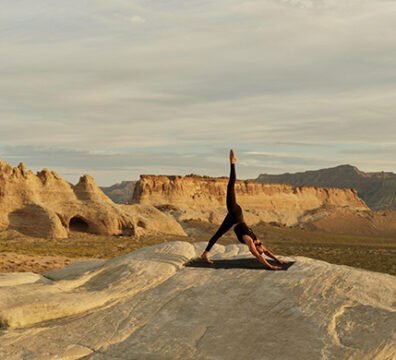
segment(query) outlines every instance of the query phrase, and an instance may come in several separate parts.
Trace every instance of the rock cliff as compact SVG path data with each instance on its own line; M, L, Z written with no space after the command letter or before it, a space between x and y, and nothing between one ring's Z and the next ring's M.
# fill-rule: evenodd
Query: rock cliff
M35 174L26 168L22 163L16 168L7 163L0 160L0 230L13 229L27 235L52 238L67 237L70 230L83 231L99 234L115 235L119 234L130 235L138 235L152 229L164 228L172 233L185 234L178 223L170 217L153 208L141 205L127 206L116 205L100 190L91 176L83 175L77 185L72 185L61 178L57 173L45 169ZM138 225L144 223L144 227Z
M302 257L294 257L295 264L286 271L266 271L249 253L245 245L215 245L213 251L214 266L202 267L195 263L184 265L201 253L206 243L171 242L138 250L127 255L109 260L77 263L63 269L50 272L42 276L24 273L18 274L0 274L0 358L9 360L28 359L280 359L300 359L375 360L394 359L396 354L396 340L395 333L396 311L395 306L396 278L390 275L371 272Z
M237 181L236 186L237 200L244 209L245 219L251 223L256 223L260 221L275 222L289 226L297 223L299 218L309 211L325 207L332 208L346 207L356 210L368 210L366 204L357 195L356 191L348 189L309 187L293 187L289 185L278 185L260 184L253 181ZM154 205L161 209L170 209L179 220L194 219L208 221L216 224L221 222L226 212L225 205L226 190L228 178L213 178L194 175L182 176L164 176L142 175L136 185L133 197L133 201L137 203Z
M336 167L311 171L289 174L291 173L276 175L262 174L255 180L261 183L278 184L288 184L294 186L319 186L345 188L353 188L357 190L358 194L366 203L372 209L396 209L396 174L389 172L364 172L353 166L349 165L341 165Z

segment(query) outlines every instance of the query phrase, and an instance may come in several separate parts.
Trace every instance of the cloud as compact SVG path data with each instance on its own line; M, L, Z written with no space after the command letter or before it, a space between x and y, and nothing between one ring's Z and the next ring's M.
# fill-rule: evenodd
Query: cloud
M392 169L393 163L383 164L373 150L385 142L392 143L396 125L394 117L396 98L396 50L394 43L396 2L353 0L345 2L331 0L315 1L249 0L143 2L91 0L87 2L38 0L35 4L23 1L3 1L0 17L0 55L2 60L0 90L0 144L16 151L15 156L36 157L35 166L49 167L50 159L42 151L17 155L17 148L49 148L74 171L84 166L74 154L74 150L86 152L83 157L99 159L100 152L116 154L112 161L121 165L133 151L146 160L144 153L168 154L175 173L186 173L195 168L210 172L215 170L206 165L211 156L194 158L194 162L185 162L178 154L209 154L220 162L218 150L233 146L246 151L269 152L273 157L272 171L287 171L306 166L326 166L336 162L361 164L370 168L382 166ZM240 169L249 177L266 163L246 159L246 166ZM112 173L124 178L122 167L111 168L111 161L103 161L102 172L108 165ZM350 151L368 151L373 149L368 163ZM149 168L171 171L159 161Z
M130 18L130 19L132 23L138 23L136 24L142 23L146 22L144 21L146 20L141 17L137 15L135 15Z
M94 176L101 185L109 185L121 180L133 180L138 179L140 174L161 174L172 175L177 174L184 175L190 173L196 173L217 176L225 175L228 171L227 155L225 151L191 152L181 152L176 149L168 150L153 148L146 150L136 148L119 151L92 151L80 149L68 149L56 147L28 146L0 146L0 159L7 161L15 166L20 162L24 162L26 166L34 171L38 171L45 167L58 172L68 180L75 183L82 174L88 173Z

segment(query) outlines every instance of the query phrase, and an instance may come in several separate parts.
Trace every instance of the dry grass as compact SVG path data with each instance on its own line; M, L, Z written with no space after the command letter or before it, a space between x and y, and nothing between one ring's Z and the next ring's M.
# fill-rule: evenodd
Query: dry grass
M277 227L262 223L252 227L256 234L263 242L268 247L277 254L281 254L287 256L304 256L321 260L336 264L352 266L362 268L367 270L381 272L396 275L396 239L389 238L343 235L323 232L302 230L297 228ZM205 224L200 225L198 222L191 222L185 229L191 233L194 241L206 241L216 230L216 226ZM218 243L224 244L235 243L237 241L232 231L229 231ZM200 236L196 235L200 226L208 236L203 236L202 232Z
M157 235L147 236L143 238L136 239L126 236L111 236L97 235L77 232L71 233L69 238L65 239L48 239L28 237L14 232L4 232L0 234L0 252L10 252L28 255L51 256L77 257L98 258L100 259L113 257L128 253L144 246L154 245L165 241L178 240L186 240L186 237L177 236Z
M0 253L3 253L3 265L5 260L4 254L12 254L25 255L30 265L22 267L22 271L29 271L40 272L84 258L94 258L105 259L131 252L141 247L153 245L167 241L181 240L186 241L207 241L216 229L216 226L195 222L189 222L184 225L190 235L188 238L174 235L158 235L146 236L139 239L117 236L101 236L83 233L72 233L69 239L44 239L27 237L14 232L0 232ZM312 232L299 229L274 227L264 224L253 227L258 237L277 254L301 256L305 256L318 259L337 264L341 264L363 268L368 270L382 272L396 275L396 239L331 234L322 232ZM218 241L222 244L237 243L235 235L231 231ZM0 271L21 271L16 265L14 269L11 263L11 267L0 266ZM35 266L34 258L38 259Z

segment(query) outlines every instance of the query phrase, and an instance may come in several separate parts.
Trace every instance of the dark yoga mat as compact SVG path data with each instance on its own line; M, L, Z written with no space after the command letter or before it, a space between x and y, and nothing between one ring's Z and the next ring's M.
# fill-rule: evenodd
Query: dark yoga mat
M184 265L187 267L210 268L219 269L236 269L234 268L247 269L260 270L275 271L267 268L256 259L254 258L239 258L229 259L213 260L215 264L209 264L200 258L196 258L191 260ZM266 259L271 265L281 266L283 270L286 270L292 266L296 261L291 261L286 264L279 264L275 261ZM280 272L281 270L275 270Z

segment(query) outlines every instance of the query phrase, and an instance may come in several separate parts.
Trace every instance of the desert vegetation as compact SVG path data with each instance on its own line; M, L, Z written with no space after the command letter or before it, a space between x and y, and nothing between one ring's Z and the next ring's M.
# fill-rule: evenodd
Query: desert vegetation
M154 234L139 237L100 235L96 235L83 232L71 232L68 239L51 239L30 237L22 235L14 231L5 231L0 234L0 252L2 253L1 272L22 271L42 272L51 269L60 267L84 259L106 259L126 254L143 247L177 240L193 242L207 241L216 229L216 225L195 221L185 221L183 225L188 237L176 235ZM310 231L294 228L272 226L261 222L255 227L255 231L265 244L278 254L289 256L305 256L337 264L359 267L367 270L388 273L396 276L396 241L391 238L343 235L317 231ZM234 233L230 230L219 242L219 244L232 244L237 242Z

